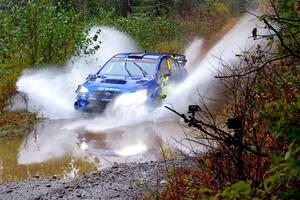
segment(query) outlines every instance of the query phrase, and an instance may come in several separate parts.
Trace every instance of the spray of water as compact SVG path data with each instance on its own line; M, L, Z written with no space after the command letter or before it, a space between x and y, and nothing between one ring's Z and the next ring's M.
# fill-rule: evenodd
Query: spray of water
M27 94L28 98L28 108L30 111L37 112L44 117L52 119L61 119L78 117L78 113L74 109L73 104L75 97L75 92L77 85L82 83L88 74L97 72L100 66L104 64L109 58L118 53L129 51L137 51L137 45L129 36L115 29L106 27L96 27L92 29L90 34L93 35L99 28L101 32L99 40L102 42L100 50L96 52L96 54L86 57L74 57L66 66L59 70L52 66L41 70L26 70L19 79L17 83L18 90L23 93Z
M196 38L198 39L195 39L187 46L185 50L184 55L186 55L187 62L185 67L188 71L192 71L200 60L201 60L202 56L201 54L201 50L203 43L203 41L204 40Z
M40 140L40 147L47 141L48 143L42 152L38 152L38 159L28 161L28 155L34 152L24 148L20 151L19 158L19 162L23 163L42 162L47 155L58 157L64 154L78 154L74 146L78 132L109 133L112 129L115 130L119 129L125 139L114 145L121 146L131 141L135 141L134 147L140 148L145 151L145 144L154 139L151 135L158 135L168 144L178 144L173 138L180 141L185 137L181 128L175 123L168 121L175 118L174 114L170 112L162 107L150 110L143 106L121 107L113 105L107 112L100 116L86 119L78 119L64 123L55 132L61 136L56 138L53 133L49 142L49 136L45 136L45 140ZM90 73L95 73L104 62L110 57L119 52L137 51L135 43L126 35L114 29L105 27L101 27L102 30L100 40L102 41L101 50L93 56L85 58L75 58L73 62L68 63L64 70L45 69L36 71L34 70L24 72L17 83L19 91L27 93L29 98L29 109L32 110L40 109L40 112L46 117L54 119L78 117L78 113L74 111L73 104L75 97L74 91L77 85L83 82L85 77ZM252 28L258 23L250 16L243 16L233 29L228 32L203 58L199 59L198 53L202 44L201 40L197 39L189 45L186 51L188 62L188 69L193 69L193 73L181 84L176 86L176 89L171 89L166 102L172 104L179 112L185 112L189 104L198 103L199 94L209 97L213 97L217 93L212 89L215 81L214 76L219 63L219 57L229 62L235 58L235 54L246 47L254 44L249 42L249 38ZM133 150L125 145L123 151L119 151L119 154L127 154ZM56 140L71 141L72 145L62 144ZM56 154L52 153L54 147L61 150ZM35 156L30 156L34 159Z
M182 111L186 110L186 106L189 104L195 104L199 103L199 96L207 97L211 98L215 98L218 92L215 90L217 81L214 77L219 72L223 70L221 65L224 60L227 63L233 63L236 58L235 54L240 54L242 50L251 48L255 46L255 41L251 37L251 33L253 28L257 26L259 22L252 15L246 15L241 17L237 24L216 43L209 51L205 56L205 57L198 62L192 73L183 83L176 87L176 90L171 90L170 95L168 101L175 106L178 110ZM199 43L196 39L195 43ZM197 45L193 44L190 46Z

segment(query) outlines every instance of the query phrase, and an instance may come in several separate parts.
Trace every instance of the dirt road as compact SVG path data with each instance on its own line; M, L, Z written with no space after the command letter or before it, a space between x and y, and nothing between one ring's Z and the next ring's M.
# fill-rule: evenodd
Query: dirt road
M191 165L192 161L186 158L182 157L165 161L161 161L141 163L116 164L112 167L97 171L69 180L61 180L55 176L45 179L41 179L38 177L33 177L32 179L0 185L0 199L6 200L15 199L136 199L145 195L153 195L157 191L161 191L168 180L165 175L166 168L172 166L178 166L176 167Z

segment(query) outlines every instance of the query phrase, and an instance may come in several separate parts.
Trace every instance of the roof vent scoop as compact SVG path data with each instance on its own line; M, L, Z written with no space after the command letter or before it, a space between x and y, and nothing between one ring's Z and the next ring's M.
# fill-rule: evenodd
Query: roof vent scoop
M133 53L129 55L128 58L141 59L145 56L145 53Z

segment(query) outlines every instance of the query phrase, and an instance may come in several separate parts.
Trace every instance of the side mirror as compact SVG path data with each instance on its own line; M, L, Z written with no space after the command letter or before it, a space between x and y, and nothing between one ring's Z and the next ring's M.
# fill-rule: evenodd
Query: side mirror
M94 74L89 74L87 78L85 79L88 80L93 80L97 78L98 77Z

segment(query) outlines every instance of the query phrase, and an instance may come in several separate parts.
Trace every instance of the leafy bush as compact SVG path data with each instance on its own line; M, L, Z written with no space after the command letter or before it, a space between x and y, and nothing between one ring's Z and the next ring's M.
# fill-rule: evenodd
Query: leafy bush
M47 0L37 1L33 1L29 0L25 5L11 4L9 6L9 10L2 12L0 16L2 22L1 26L0 55L2 63L8 64L9 61L17 59L20 64L25 65L36 66L48 63L62 63L72 55L85 40L85 36L84 32L85 24L80 22L80 16L73 11L66 11L58 5L53 7Z
M180 25L179 21L175 20L165 17L152 17L144 15L124 17L116 16L113 12L109 12L102 10L98 18L97 17L97 22L104 25L114 26L127 33L133 37L144 50L149 51L153 51L157 50L157 46L162 42L174 41L180 37Z
M81 48L86 45L86 24L80 20L80 15L71 10L66 11L58 4L53 6L49 1L45 0L37 1L29 0L24 3L11 3L4 9L0 11L0 62L0 112L5 106L5 102L15 91L15 81L20 74L22 69L28 67L39 67L49 63L58 64L64 63L68 59Z

